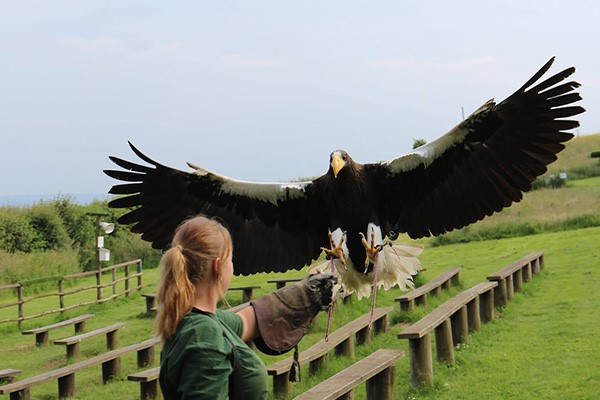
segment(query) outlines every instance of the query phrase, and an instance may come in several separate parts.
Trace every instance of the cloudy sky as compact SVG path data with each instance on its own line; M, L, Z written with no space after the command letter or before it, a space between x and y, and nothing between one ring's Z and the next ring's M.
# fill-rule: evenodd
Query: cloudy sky
M600 27L600 7L597 1L397 1L171 1L26 1L2 2L0 14L0 195L106 193L113 182L101 172L112 167L109 154L134 160L128 140L157 161L186 171L186 160L240 180L283 181L320 175L326 171L330 151L345 148L359 163L386 160L410 151L414 139L434 140L491 97L500 101L519 87L551 57L556 56L553 72L574 65L587 112L581 116L580 135L600 133Z

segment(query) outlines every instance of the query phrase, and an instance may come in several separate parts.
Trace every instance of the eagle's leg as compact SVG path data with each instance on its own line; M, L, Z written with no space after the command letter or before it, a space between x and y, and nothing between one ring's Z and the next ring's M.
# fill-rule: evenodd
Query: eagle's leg
M364 248L366 252L365 265L365 269L364 274L367 274L369 265L374 264L377 258L378 253L383 249L382 244L375 244L375 231L376 230L372 229L371 233L371 237L370 244L366 239L362 232L359 233L362 239L361 241Z
M325 252L328 259L335 258L339 259L344 268L347 270L345 257L343 249L343 245L345 238L345 231L341 236L338 243L336 244L333 237L331 230L328 230L328 236L331 248L330 249L323 247L320 248Z

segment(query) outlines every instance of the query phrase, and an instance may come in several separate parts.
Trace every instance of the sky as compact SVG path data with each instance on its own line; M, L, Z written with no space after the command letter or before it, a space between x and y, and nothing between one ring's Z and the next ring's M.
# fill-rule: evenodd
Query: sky
M321 175L327 171L330 152L345 148L360 163L388 160L411 151L414 139L435 140L490 98L503 101L553 56L557 57L551 73L574 65L586 113L580 116L581 127L572 133L580 135L600 133L600 115L600 5L596 0L584 1L367 1L346 0L289 2L283 1L26 1L0 3L0 196L49 194L59 196L87 193L105 195L115 182L101 171L115 167L107 156L136 160L126 141L160 163L186 171L188 161L227 176L250 181L286 181Z

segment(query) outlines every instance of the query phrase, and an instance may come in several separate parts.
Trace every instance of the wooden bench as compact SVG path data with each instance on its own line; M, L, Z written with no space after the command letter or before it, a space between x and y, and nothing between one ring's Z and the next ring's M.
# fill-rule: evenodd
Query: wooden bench
M22 371L17 369L13 369L9 368L10 369L6 369L0 370L0 384L9 383L14 381L17 375L21 373Z
M398 334L398 338L404 338L409 340L412 385L416 388L424 383L433 384L433 367L431 337L431 331L435 331L436 348L438 361L444 362L450 365L454 364L454 346L467 341L469 330L478 330L482 321L486 322L494 319L494 289L498 282L484 282L462 292L439 306L431 312Z
M144 368L154 362L154 346L160 342L160 338L156 337L145 341L110 351L98 355L61 368L5 385L0 387L0 394L10 394L10 399L13 400L19 399L24 400L30 399L30 388L54 379L58 379L58 397L61 398L73 396L75 392L75 373L82 370L102 363L102 370L103 382L106 383L112 378L119 374L121 368L120 357L129 353L137 352L137 362L139 368Z
M375 352L317 385L295 398L297 400L322 400L345 399L353 399L353 389L361 383L366 381L366 385L367 399L380 400L395 400L394 389L395 364L400 358L404 357L405 352L400 350L380 349Z
M514 297L514 292L522 290L523 282L529 282L534 275L538 275L540 270L544 268L544 253L540 251L532 253L491 274L486 277L490 281L497 281L499 284L495 294L495 305L502 307L506 305L510 299Z
M280 289L286 286L287 283L294 282L298 282L302 280L304 278L292 278L288 279L282 279L268 280L267 283L272 283L276 284L276 289Z
M417 305L427 305L427 296L433 292L439 298L441 295L441 289L450 289L452 283L458 284L460 281L460 275L461 267L456 267L446 271L423 285L410 292L396 298L395 301L399 302L401 311L413 311L416 304Z
M53 324L41 327L28 330L21 332L25 335L31 334L35 334L36 342L36 346L47 346L49 342L49 331L55 329L74 324L75 334L82 333L85 328L85 323L87 319L94 317L94 314L86 314L67 320L63 321Z
M82 340L104 334L106 335L107 350L115 350L118 346L118 330L126 324L119 322L121 323L116 323L109 326L98 329L85 333L61 339L54 340L54 345L66 345L66 353L67 359L77 359L80 355L80 345Z
M370 313L368 313L343 326L330 334L327 339L322 339L306 350L300 351L299 356L299 364L309 363L309 373L313 374L326 366L328 355L332 349L336 355L342 355L354 357L354 352L355 338L358 345L371 342L371 330L369 329ZM275 398L288 398L291 392L290 371L294 357L289 357L267 366L267 371L269 375L273 376L273 390ZM388 316L392 311L393 307L376 308L373 318L374 333L387 332L389 328Z
M128 375L128 380L138 382L140 383L140 400L156 399L158 395L158 380L160 371L160 367L156 367Z
M235 291L240 290L243 292L242 301L243 303L247 303L253 299L253 290L255 289L259 289L262 287L260 286L248 286L246 287L231 287L227 290L230 291L234 290Z

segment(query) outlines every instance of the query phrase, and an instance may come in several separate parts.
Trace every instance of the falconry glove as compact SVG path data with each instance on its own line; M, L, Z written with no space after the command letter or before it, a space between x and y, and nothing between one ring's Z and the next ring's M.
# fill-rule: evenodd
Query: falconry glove
M314 274L297 283L286 286L274 292L252 301L251 304L254 309L260 336L254 340L258 349L267 355L277 355L285 353L295 347L305 334L311 322L319 311L327 310L332 301L333 287L337 282L337 278L330 274Z

